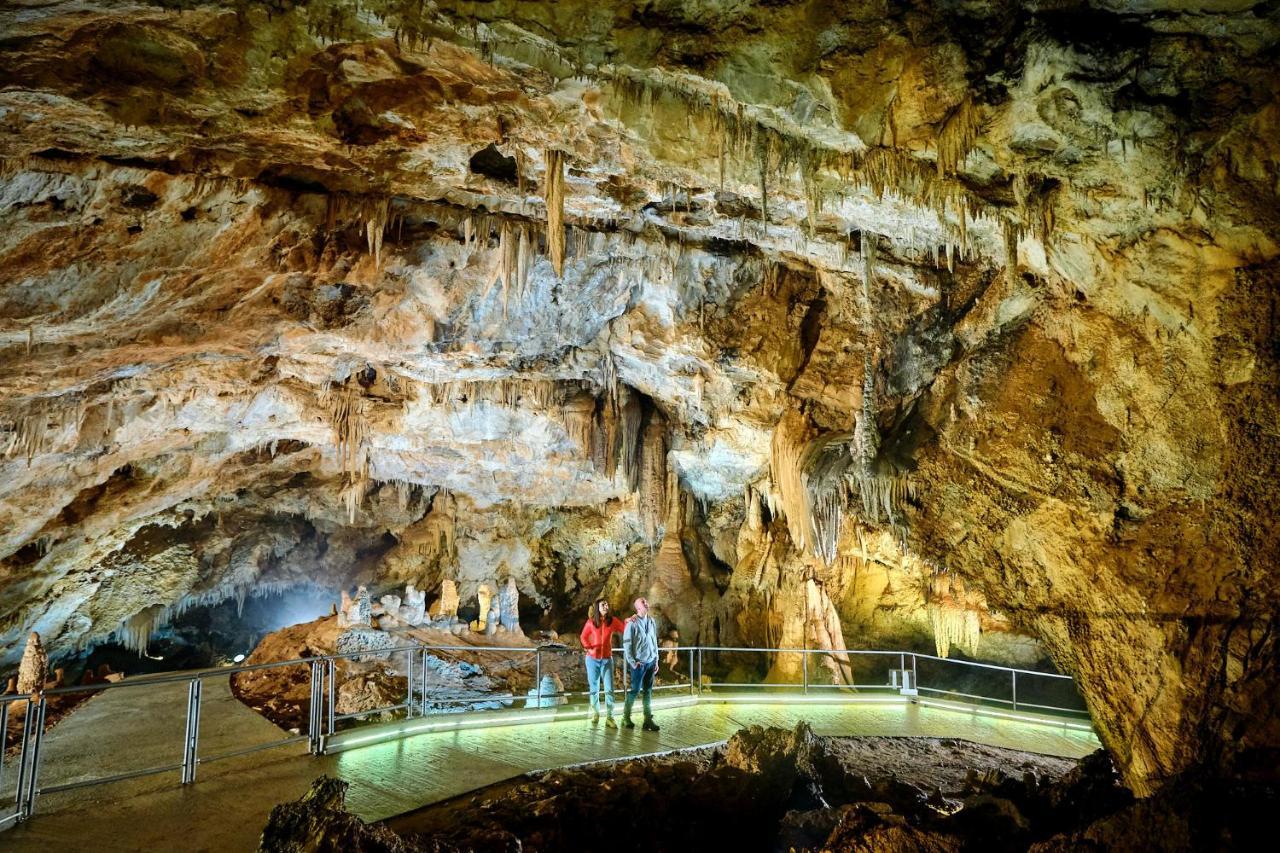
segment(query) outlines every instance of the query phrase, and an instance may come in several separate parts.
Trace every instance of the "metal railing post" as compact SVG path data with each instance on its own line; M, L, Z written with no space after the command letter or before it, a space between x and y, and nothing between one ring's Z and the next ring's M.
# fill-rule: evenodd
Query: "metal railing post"
M809 659L808 650L801 651L802 657L802 669L803 693L807 696L809 687L808 659Z
M321 660L313 660L310 664L310 703L308 725L308 752L313 755L319 754L323 732L322 728L324 693L324 672Z
M920 687L917 671L917 660L916 655L912 654L912 676L913 688L919 691Z
M198 760L198 739L201 703L202 681L198 678L194 678L189 683L187 710L181 778L182 784L189 784L194 782Z
M536 697L535 704L535 708L541 708L541 648L535 649L535 693Z
M326 695L327 703L327 724L324 730L327 736L335 735L336 725L335 717L336 713L336 661L331 657L326 657L325 661L327 673L327 690Z
M43 755L43 741L45 733L45 723L47 708L47 697L41 692L35 717L34 738L31 759L31 769L28 778L28 785L25 810L26 817L33 816L35 809L35 804L39 790L39 777Z
M689 648L689 669L690 691L690 695L692 696L696 695L694 677L694 652L693 648Z
M6 748L4 742L7 738L8 725L10 702L0 703L0 790L2 790L4 772Z
M45 696L41 693L38 700L28 699L23 722L22 742L19 758L19 769L16 793L17 816L19 821L28 819L32 816L38 787L38 777L46 702Z
M414 687L414 650L410 649L406 651L406 659L407 675L406 688L407 692L405 701L406 707L406 719L412 718L414 714L413 687Z
M428 712L427 695L427 650L423 646L420 651L421 658L420 665L420 677L421 681L420 690L421 701L420 708L420 716L426 716Z
M703 649L699 645L697 659L698 663L697 667L698 673L698 694L701 695L703 687Z
M1012 682L1012 709L1016 711L1017 709L1017 670L1011 670Z

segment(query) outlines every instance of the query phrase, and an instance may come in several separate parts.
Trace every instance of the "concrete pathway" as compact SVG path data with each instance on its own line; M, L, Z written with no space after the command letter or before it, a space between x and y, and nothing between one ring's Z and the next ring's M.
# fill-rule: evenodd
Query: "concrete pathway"
M347 804L365 820L379 820L530 771L600 759L617 758L715 743L750 724L790 726L807 719L818 734L951 737L1034 752L1079 757L1099 746L1090 732L922 706L899 704L837 706L796 702L767 704L703 704L658 712L662 732L614 731L576 721L428 733L321 757L308 756L302 743L200 765L194 785L180 786L176 772L40 796L32 820L0 834L0 849L17 851L82 850L210 851L253 850L272 806L299 797L324 772L351 781ZM138 683L133 687L108 691L83 705L49 733L40 786L44 787L180 761L187 685ZM199 755L209 757L289 736L232 697L226 677L205 680ZM6 778L0 788L12 790L12 778Z

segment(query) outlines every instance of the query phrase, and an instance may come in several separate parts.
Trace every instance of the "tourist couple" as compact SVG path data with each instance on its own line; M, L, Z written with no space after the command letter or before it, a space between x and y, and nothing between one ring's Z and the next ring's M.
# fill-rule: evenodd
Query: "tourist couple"
M634 601L635 614L624 622L613 616L608 601L602 598L593 604L581 634L581 639L584 650L591 709L591 724L597 724L599 720L598 694L602 680L606 705L606 728L618 728L613 718L612 635L622 633L622 646L630 684L625 699L622 726L629 729L634 728L631 714L635 696L642 691L644 719L642 729L657 732L660 727L653 721L651 709L651 694L658 663L658 646L656 620L650 615L648 601L642 597Z

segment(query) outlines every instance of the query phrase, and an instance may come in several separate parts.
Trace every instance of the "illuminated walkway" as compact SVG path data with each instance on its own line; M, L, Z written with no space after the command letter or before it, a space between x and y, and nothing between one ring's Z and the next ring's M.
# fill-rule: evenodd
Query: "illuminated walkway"
M177 786L177 772L42 796L33 819L0 835L0 848L16 850L83 849L110 850L253 850L272 805L299 797L319 774L328 773L352 782L347 805L366 820L382 819L526 772L598 759L618 758L715 743L748 725L792 726L800 719L808 720L818 734L946 737L1060 756L1080 757L1099 747L1091 732L903 703L833 705L792 703L782 704L706 704L656 711L662 732L614 731L573 721L431 733L319 757L304 755L299 744L201 766L195 785ZM169 684L128 690L107 691L84 705L50 732L41 779L47 785L180 760L185 684ZM281 731L232 697L223 678L207 682L200 740L210 753L281 738ZM113 736L104 738L108 718Z

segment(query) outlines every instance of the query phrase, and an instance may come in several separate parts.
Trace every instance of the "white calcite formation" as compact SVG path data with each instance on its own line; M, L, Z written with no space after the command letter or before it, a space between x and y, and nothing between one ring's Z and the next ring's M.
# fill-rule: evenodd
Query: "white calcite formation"
M509 577L505 583L499 588L496 598L499 606L498 617L499 628L504 632L517 633L521 632L519 620L519 592L514 577Z

